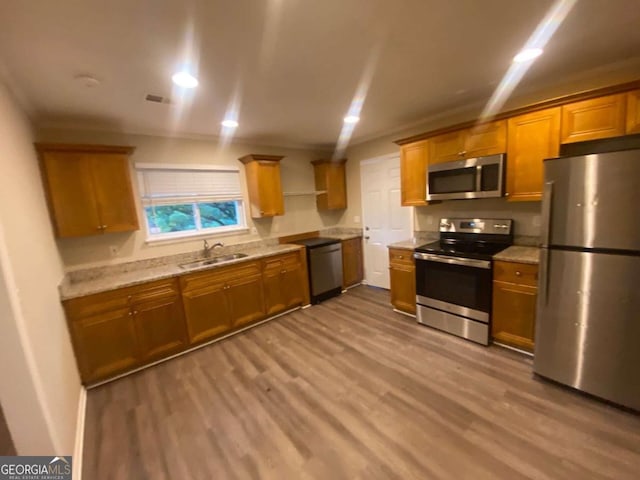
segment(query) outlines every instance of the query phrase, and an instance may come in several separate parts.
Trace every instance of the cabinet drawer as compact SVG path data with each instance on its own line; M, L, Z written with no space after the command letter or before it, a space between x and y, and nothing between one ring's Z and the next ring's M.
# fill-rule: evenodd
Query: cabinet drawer
M231 265L227 267L217 268L207 271L188 274L180 277L180 284L183 292L203 288L215 283L224 283L235 278L242 277L246 277L254 275L259 275L261 271L259 262L255 261L251 262L247 262Z
M535 287L537 286L538 274L538 266L533 264L528 264L498 261L497 261L494 264L494 280Z
M295 267L300 265L300 257L299 252L285 254L271 257L263 260L263 267L264 271L268 273L273 271L285 269L289 267Z
M129 307L129 300L127 294L128 289L118 289L111 291L68 300L63 303L67 315L70 320L77 320L85 317L119 309L124 309Z
M389 248L389 260L391 264L410 265L414 265L413 251L409 250Z
M179 294L179 291L177 279L173 278L172 279L162 280L126 289L127 297L131 303L137 303L156 300L167 297L172 297Z

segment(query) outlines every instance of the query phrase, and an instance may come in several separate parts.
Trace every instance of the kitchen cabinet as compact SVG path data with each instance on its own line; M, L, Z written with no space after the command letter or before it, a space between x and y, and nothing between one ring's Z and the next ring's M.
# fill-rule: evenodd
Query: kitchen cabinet
M343 277L342 289L361 283L363 279L363 262L362 237L355 238L342 241L342 255Z
M304 285L307 281L306 270L303 266L302 259L300 253L296 252L265 259L263 262L263 278L265 297L265 307L267 316L271 316L301 305L305 304Z
M571 103L562 106L561 144L620 136L625 134L626 114L626 93L614 94Z
M260 218L284 215L284 205L282 188L281 184L280 163L282 156L250 154L238 159L244 164L250 203L251 218Z
M346 159L333 161L329 160L316 160L311 162L314 168L315 189L318 193L316 195L316 202L318 210L334 210L347 208L346 175Z
M187 340L180 296L176 280L163 280L138 286L125 288L69 300L63 302L69 323L72 340L81 376L84 383L90 383L113 376L154 360L177 352L187 347Z
M538 265L496 261L494 265L493 298L492 329L492 335L495 341L530 352L534 351L535 331L535 322L537 295L537 285Z
M391 301L394 308L403 312L416 315L416 293L415 270L415 263L412 251L408 250L389 248L390 293Z
M134 147L87 145L37 144L40 159L43 181L56 235L60 237L75 237L108 233L133 231L139 228L130 175L129 155L133 152Z
M260 262L252 261L212 270L187 274L180 277L180 283L182 290L186 322L191 343L199 343L213 338L227 332L236 327L265 317Z
M626 125L626 134L635 134L640 133L640 90L635 90L627 93L627 103L626 108L627 112Z
M420 206L427 205L426 196L426 184L429 149L429 142L425 140L401 146L401 160L400 164L401 178L401 204L404 206Z
M454 131L429 138L429 164L434 164L483 156L505 153L507 140L507 123L505 119L493 122L476 125L470 128Z
M506 173L506 184L507 196L510 201L530 201L541 200L543 187L543 159L559 156L560 137L561 107L555 107L513 117L508 120L507 162Z

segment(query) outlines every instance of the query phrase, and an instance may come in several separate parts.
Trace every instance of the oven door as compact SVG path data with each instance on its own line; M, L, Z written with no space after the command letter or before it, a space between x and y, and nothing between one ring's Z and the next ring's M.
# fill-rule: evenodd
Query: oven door
M416 252L414 256L416 260L416 302L421 305L486 323L489 322L491 306L492 272L490 261L454 257Z

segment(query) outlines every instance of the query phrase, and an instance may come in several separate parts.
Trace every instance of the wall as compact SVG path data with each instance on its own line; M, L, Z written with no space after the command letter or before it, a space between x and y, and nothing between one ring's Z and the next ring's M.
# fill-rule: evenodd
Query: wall
M361 227L359 220L362 214L360 194L360 169L359 164L363 160L391 154L399 154L399 148L393 141L433 130L477 119L483 107L483 103L476 103L438 114L417 123L354 145L347 150L347 183L349 198L349 206L343 218L343 227ZM540 231L539 225L540 202L508 202L504 199L471 200L449 201L424 207L415 208L414 225L416 230L435 230L437 218L459 216L495 216L516 219L516 235L538 236ZM542 101L567 95L574 93L637 80L640 64L636 58L630 61L606 66L574 76L557 79L547 84L535 83L519 87L503 106L502 111L507 111Z
M250 153L284 155L281 166L283 192L314 192L313 168L310 161L326 156L326 152L234 144L222 147L215 141L208 140L149 136L49 128L38 130L38 141L49 142L82 143L127 145L136 146L131 162L158 163L190 163L234 166L240 168L245 200L247 199L246 184L243 167L238 158ZM202 238L168 243L146 243L146 231L144 225L138 232L114 234L58 240L58 244L66 269L117 263L192 251L202 247ZM251 219L247 213L250 232L218 238L225 243L234 243L337 226L341 221L344 211L321 213L317 210L314 195L303 195L285 196L285 216L266 219ZM133 187L137 190L136 173L132 170ZM118 250L118 255L113 257L110 249L114 245ZM137 193L138 212L142 212ZM142 225L144 218L139 214Z
M62 262L51 230L29 124L5 87L0 82L0 215L0 365L3 380L0 384L0 399L18 453L36 455L69 455L73 453L78 404L81 388L57 287L64 275Z

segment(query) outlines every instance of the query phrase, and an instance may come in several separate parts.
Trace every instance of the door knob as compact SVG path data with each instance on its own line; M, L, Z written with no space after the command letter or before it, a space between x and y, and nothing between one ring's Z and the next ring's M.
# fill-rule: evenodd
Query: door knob
M366 239L364 240L367 240L371 238L368 236L363 237Z
M370 230L368 226L365 226L365 230L368 231Z

